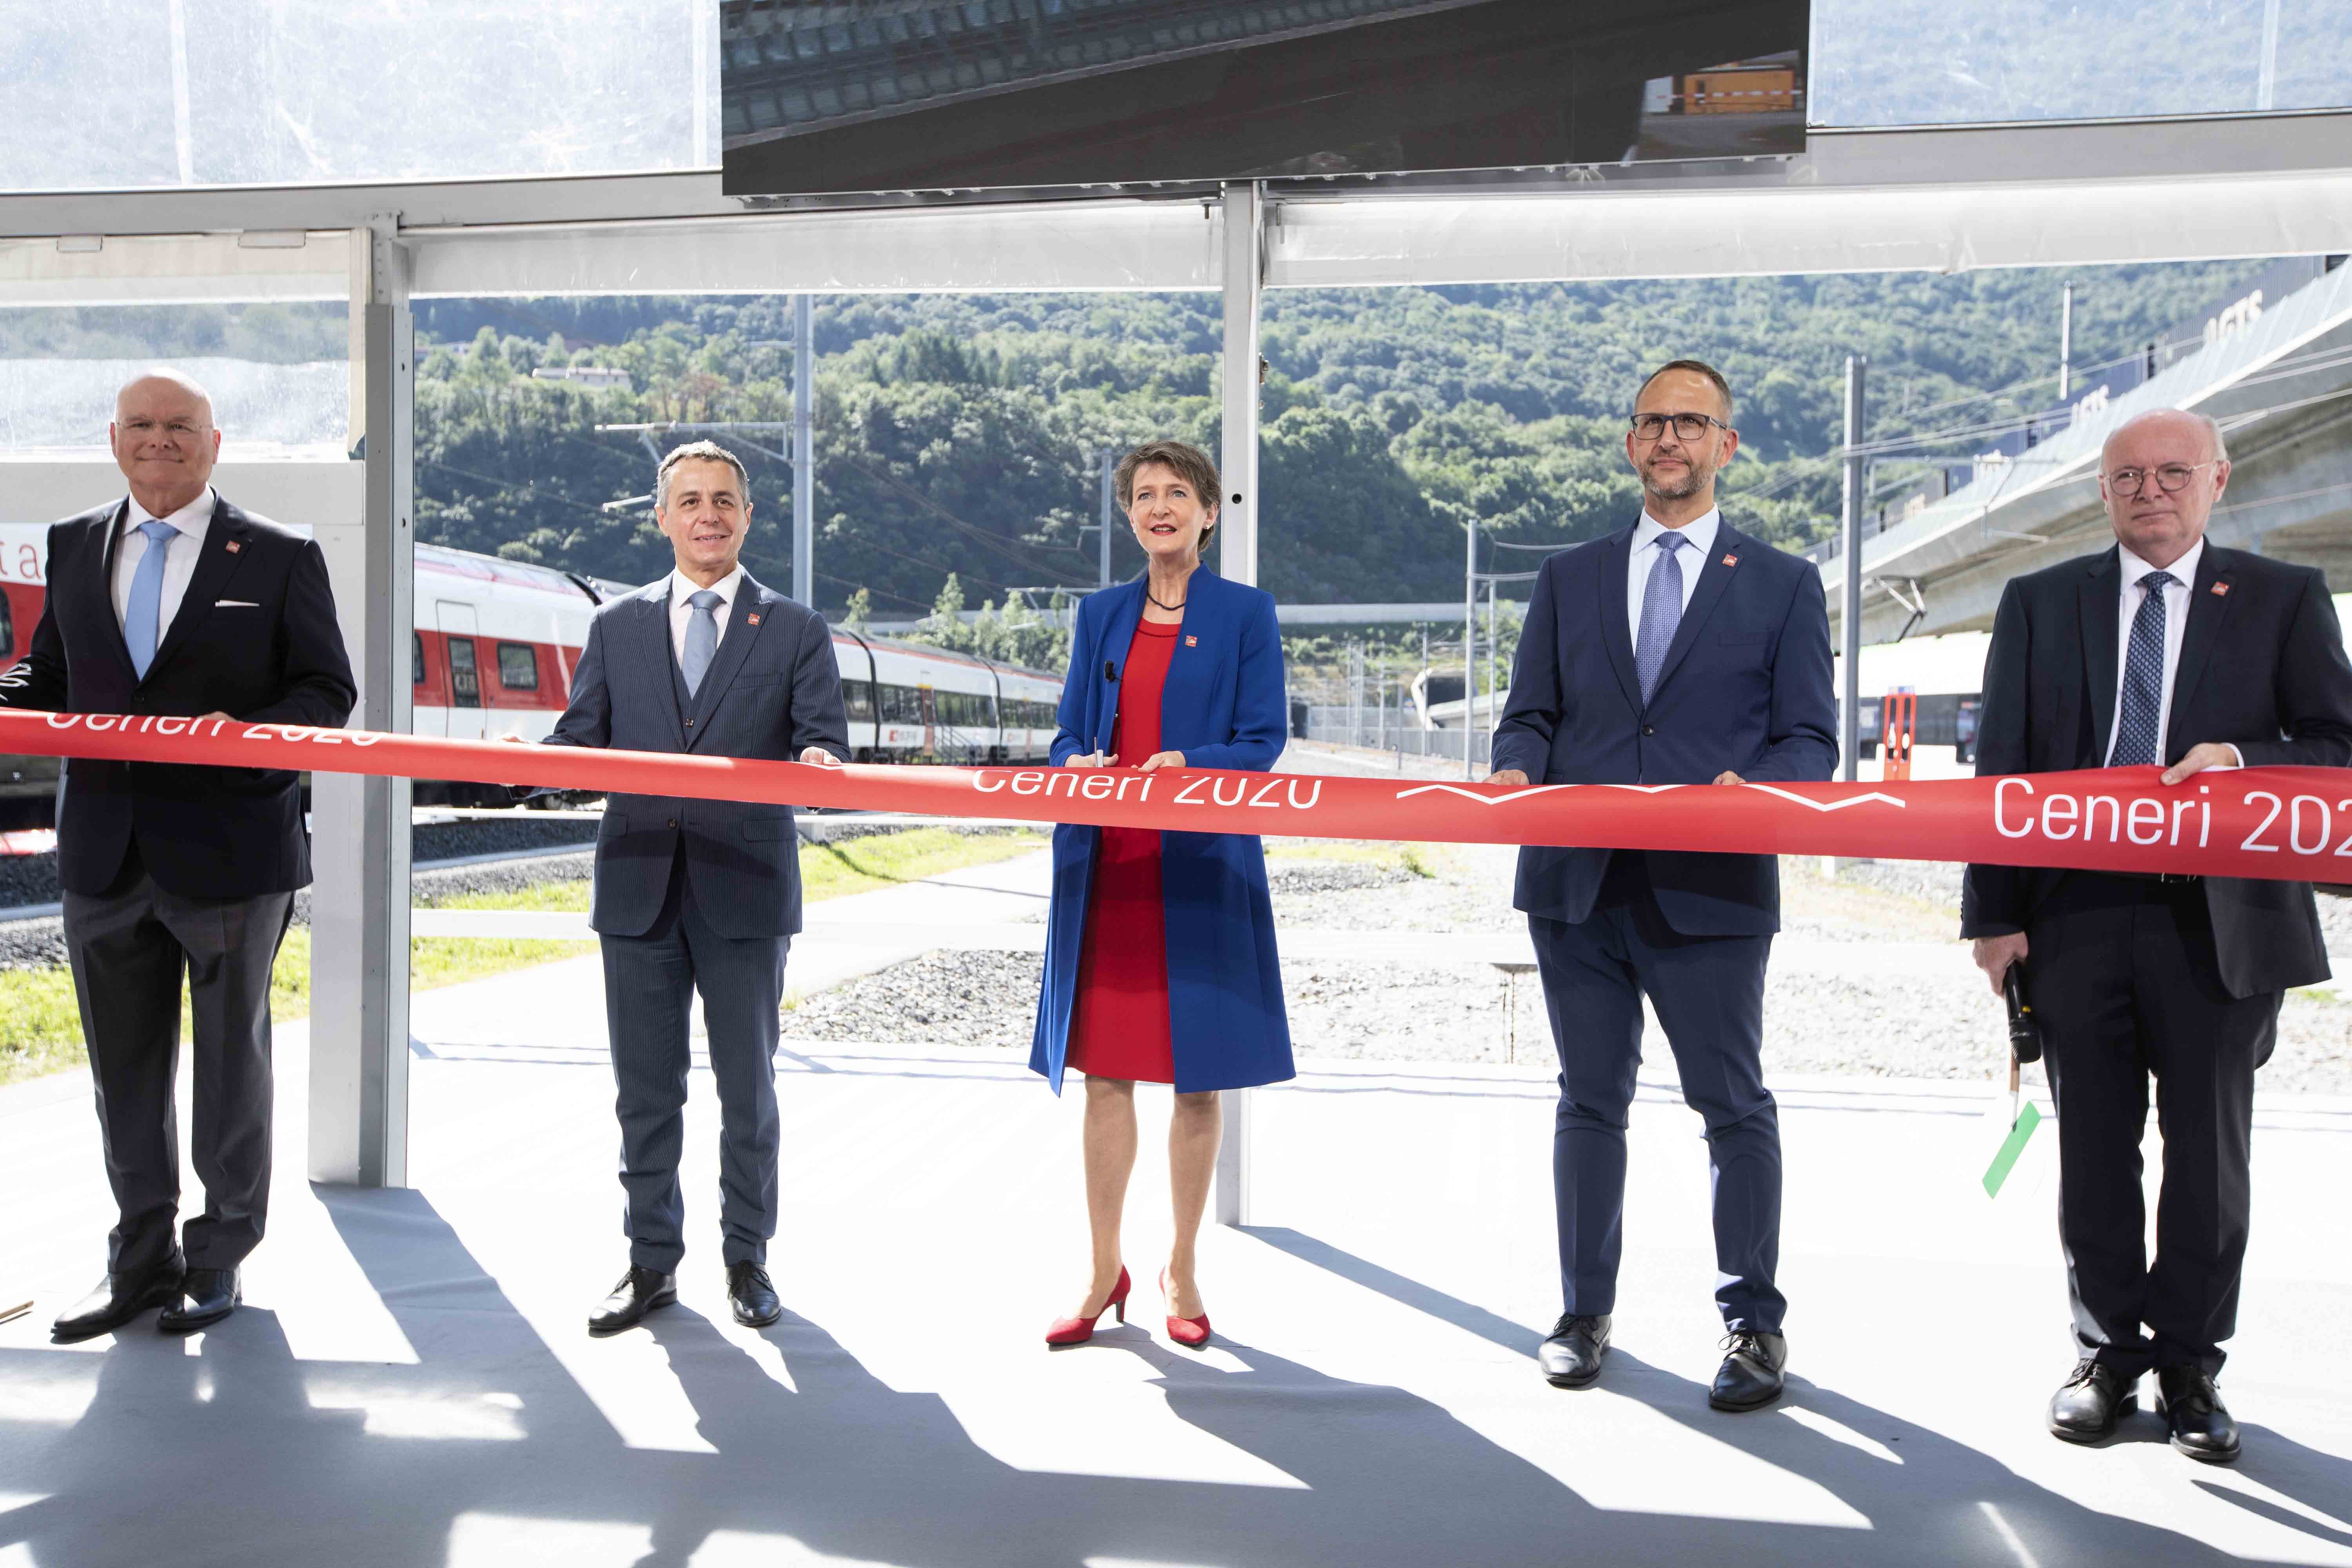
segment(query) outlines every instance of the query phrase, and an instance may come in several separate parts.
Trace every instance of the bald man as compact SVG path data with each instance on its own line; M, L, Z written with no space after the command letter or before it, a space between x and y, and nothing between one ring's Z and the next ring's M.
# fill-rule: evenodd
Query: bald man
M185 1333L225 1319L240 1301L239 1266L263 1235L271 1166L270 973L297 889L310 880L307 832L296 773L74 760L66 768L57 817L64 931L93 1075L107 1170L118 1207L105 1282L52 1325L59 1342L110 1333L155 1306L163 1331ZM339 727L356 695L319 545L227 502L209 484L221 440L204 389L173 373L152 372L121 389L110 437L129 495L50 528L46 607L26 658L0 679L0 706L50 711L194 716ZM182 1231L175 1085L184 979L191 994L194 1083L192 1152L206 1205Z
M2256 1068L2270 1057L2284 992L2330 973L2309 883L1969 866L1964 884L1963 932L1996 993L2011 964L2022 963L2060 1116L2061 1220L2077 1363L2047 1407L2054 1436L2084 1444L2112 1436L2151 1369L2173 1447L2196 1460L2233 1462L2242 1439L2214 1383L2234 1321L2249 1226L2251 1112ZM2231 471L2221 430L2203 416L2162 409L2132 418L2106 440L2098 479L2115 546L2009 582L1999 607L1987 665L1978 759L1979 775L2150 765L2188 798L2230 787L2216 767L2352 763L2352 670L2322 573L2208 543L2204 530ZM2164 1137L2154 1262L2147 1256L2141 1155L2151 1077Z

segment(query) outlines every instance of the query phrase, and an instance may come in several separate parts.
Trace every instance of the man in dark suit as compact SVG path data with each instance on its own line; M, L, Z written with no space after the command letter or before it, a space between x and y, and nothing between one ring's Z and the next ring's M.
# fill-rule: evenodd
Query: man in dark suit
M684 1247L680 1164L692 996L700 991L721 1110L721 1219L731 1313L747 1327L773 1324L782 1310L763 1262L776 1224L779 1125L772 1071L788 946L802 923L796 832L790 806L618 795L610 797L598 836L592 922L601 938L620 1125L629 1268L588 1321L592 1334L616 1333L672 1301ZM676 569L658 583L605 605L595 617L552 743L840 765L848 756L845 709L829 631L821 616L760 584L739 563L751 513L744 468L726 449L706 440L674 448L659 466L656 517L674 548Z
M271 1167L270 974L297 890L310 880L308 836L295 773L74 760L64 770L57 816L64 931L95 1083L106 1163L120 1217L110 1237L108 1279L53 1325L60 1342L110 1332L152 1305L165 1331L190 1331L226 1318L240 1301L239 1266L263 1236ZM20 709L341 725L357 697L319 545L235 507L209 486L221 438L203 389L175 374L152 373L122 388L110 435L128 498L53 525L48 539L47 604L26 658L0 679L0 704ZM193 1009L194 1108L192 1156L207 1194L205 1213L181 1228L175 1084L184 974Z
M1525 847L1521 851L1514 905L1528 914L1562 1068L1553 1157L1564 1311L1538 1355L1554 1386L1584 1387L1597 1379L1610 1340L1622 1238L1626 1132L1648 995L1678 1062L1685 1100L1705 1118L1712 1167L1718 1305L1729 1333L1709 1402L1720 1410L1749 1410L1771 1402L1783 1388L1785 1301L1776 1284L1781 1164L1775 1102L1761 1080L1762 994L1771 936L1779 929L1778 866L1773 856ZM1830 778L1836 756L1826 601L1815 567L1730 528L1715 506L1715 475L1738 449L1729 389L1718 373L1696 361L1675 361L1652 374L1638 394L1625 449L1645 495L1637 524L1547 559L1535 587L1493 753L1492 784L1726 784Z
M2078 1363L2047 1409L2053 1434L2080 1443L2108 1437L2153 1368L2174 1447L2196 1459L2228 1463L2240 1454L2240 1435L2214 1384L2234 1321L2249 1223L2251 1120L2255 1070L2270 1056L2284 991L2329 975L2312 890L2307 883L1970 866L1964 880L1963 931L1997 993L2011 964L2023 963L2060 1119L2061 1224ZM1988 659L1978 754L1979 775L2168 763L2162 782L2176 786L2215 766L2352 763L2352 671L2322 573L2205 543L2205 524L2230 476L2220 429L2203 416L2168 409L2136 416L2108 438L2102 455L2101 490L2116 545L2009 582L1998 610ZM2141 1154L2151 1072L2165 1143L2156 1258L2147 1258Z

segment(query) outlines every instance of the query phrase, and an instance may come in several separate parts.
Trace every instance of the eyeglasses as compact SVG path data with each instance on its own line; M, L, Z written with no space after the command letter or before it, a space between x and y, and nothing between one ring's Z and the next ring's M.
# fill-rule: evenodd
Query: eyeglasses
M2125 468L2115 470L2106 476L2108 485L2116 495L2128 499L2137 497L2142 493L2147 479L2153 475L2160 490L2165 493L2176 493L2184 489L2196 472L2215 466L2217 459L2197 464L2167 464L2149 469Z
M1696 413L1658 414L1633 415L1631 423L1632 435L1638 441L1649 444L1661 438L1670 424L1678 439L1687 442L1696 441L1705 437L1710 426L1729 430L1731 426L1720 420Z

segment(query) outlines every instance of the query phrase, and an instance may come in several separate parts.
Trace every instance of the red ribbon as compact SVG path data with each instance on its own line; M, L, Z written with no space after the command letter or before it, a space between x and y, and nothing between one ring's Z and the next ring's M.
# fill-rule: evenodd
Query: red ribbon
M2352 883L2352 770L2289 767L2207 772L2167 788L2153 767L1914 783L1712 785L1537 785L1516 789L1423 780L1188 770L817 766L719 757L557 747L183 718L0 712L0 753L400 776L617 793L1183 831L1339 838L1791 853Z

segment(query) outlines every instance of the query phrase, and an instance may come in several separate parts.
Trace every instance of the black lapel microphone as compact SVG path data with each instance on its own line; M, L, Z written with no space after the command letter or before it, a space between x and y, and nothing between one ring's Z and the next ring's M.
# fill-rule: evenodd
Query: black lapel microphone
M1116 683L1118 678L1118 673L1113 661L1106 659L1103 668L1104 678L1107 682Z

